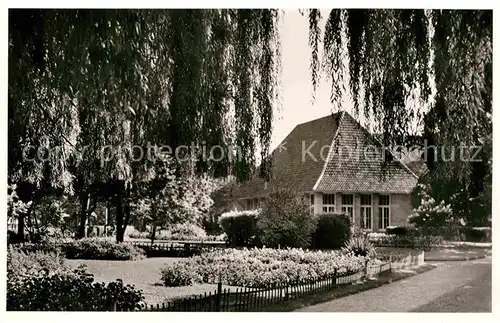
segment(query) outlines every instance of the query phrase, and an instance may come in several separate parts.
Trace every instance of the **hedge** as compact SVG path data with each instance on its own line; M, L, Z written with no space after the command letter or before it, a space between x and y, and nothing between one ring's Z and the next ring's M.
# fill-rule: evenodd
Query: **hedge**
M317 228L313 234L312 245L314 249L338 249L344 246L346 242L350 239L351 230L350 229L350 219L343 214L324 214L318 216Z

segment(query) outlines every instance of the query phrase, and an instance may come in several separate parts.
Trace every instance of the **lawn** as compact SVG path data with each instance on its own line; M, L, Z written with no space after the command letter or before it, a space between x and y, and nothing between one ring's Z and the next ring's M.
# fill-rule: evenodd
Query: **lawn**
M181 297L213 292L218 288L213 284L200 284L192 286L176 287L166 287L161 284L160 273L165 264L180 261L187 258L148 258L143 260L131 261L116 261L94 260L66 260L69 265L75 268L82 263L87 266L88 271L94 275L96 281L101 282L110 282L120 278L127 284L133 285L137 288L143 290L147 304L155 305L166 301ZM235 287L223 286L225 288L235 289Z
M466 248L463 247L459 248L434 248L429 251L425 251L424 258L425 256L425 261L458 261L471 260L491 256L491 249L485 248L483 249L475 247ZM408 255L410 253L415 256L420 250L405 248L382 247L378 247L377 252L381 254L395 254Z

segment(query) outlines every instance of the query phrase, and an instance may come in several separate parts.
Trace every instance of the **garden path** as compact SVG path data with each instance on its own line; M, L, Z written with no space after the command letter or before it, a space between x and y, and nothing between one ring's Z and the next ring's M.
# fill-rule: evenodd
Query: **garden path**
M357 294L310 306L297 310L304 312L405 312L416 310L434 302L445 295L454 294L460 294L458 289L465 289L473 287L481 281L485 281L485 277L491 277L491 258L469 261L435 263L437 268L415 276ZM476 306L476 311L491 311L491 279L489 279L489 290L481 290L484 295L482 303ZM459 300L465 304L473 300L464 299ZM469 311L475 311L471 307Z

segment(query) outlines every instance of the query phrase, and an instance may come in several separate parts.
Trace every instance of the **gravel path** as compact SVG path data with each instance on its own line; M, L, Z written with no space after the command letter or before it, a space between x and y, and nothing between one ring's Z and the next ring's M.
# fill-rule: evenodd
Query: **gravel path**
M300 309L297 311L316 312L405 312L422 309L426 310L425 305L433 303L429 310L437 311L441 308L439 304L450 304L449 299L454 297L465 286L473 286L486 282L485 287L480 290L474 289L476 293L482 293L486 303L489 299L489 308L491 312L491 280L485 279L485 275L491 277L491 257L474 261L437 263L438 267L430 271L394 283L353 295ZM480 306L476 311L484 311L484 306ZM443 301L439 302L440 297L446 297ZM472 290L469 297L474 297ZM448 305L451 311L454 306ZM461 300L462 304L468 300ZM474 311L472 307L468 311Z

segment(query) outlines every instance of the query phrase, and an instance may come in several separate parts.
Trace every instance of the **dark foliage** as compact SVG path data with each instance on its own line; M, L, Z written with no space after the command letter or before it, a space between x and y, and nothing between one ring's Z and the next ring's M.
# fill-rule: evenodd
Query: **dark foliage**
M400 236L404 235L408 233L408 228L406 227L389 227L391 228L387 228L386 231L387 234L393 234L399 236Z
M258 219L257 225L262 233L262 241L266 246L273 247L279 247L306 248L310 246L312 235L316 227L316 219L311 215L309 198L304 198L304 195L289 189L285 189L270 193L268 198L265 199L261 214Z
M459 230L461 234L462 234L465 241L474 242L491 242L491 229L487 230L482 230L477 228L467 227L466 227ZM490 234L489 236L488 234L488 230Z
M145 252L141 249L128 244L120 244L107 241L88 239L84 239L71 242L62 246L62 250L68 259L88 259L111 260L135 260L145 258Z
M227 237L227 241L229 245L233 247L252 246L260 246L261 244L260 237L261 233L257 226L257 216L252 213L247 214L243 214L238 216L223 218L220 223Z
M107 284L94 282L94 276L82 270L75 270L72 274L62 273L57 273L53 275L45 274L33 277L28 277L19 281L15 284L9 284L7 292L7 310L36 311L100 311L119 310L128 311L140 309L144 298L141 291L136 289L130 285L124 285L122 281L118 280Z
M349 218L342 214L325 214L319 216L316 230L313 235L312 244L313 248L318 249L340 249L350 239L350 222Z

